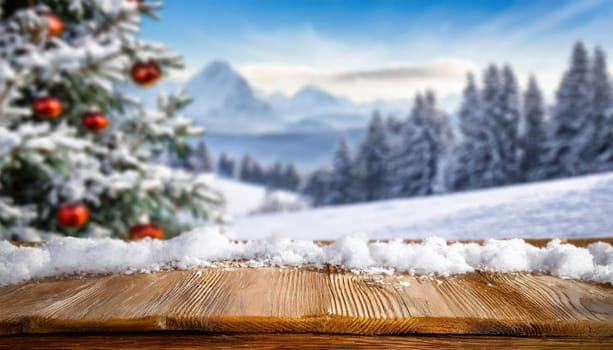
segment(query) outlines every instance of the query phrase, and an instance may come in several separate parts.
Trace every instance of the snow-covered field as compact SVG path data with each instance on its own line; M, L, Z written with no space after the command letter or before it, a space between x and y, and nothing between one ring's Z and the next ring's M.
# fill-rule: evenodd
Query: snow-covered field
M298 195L291 192L280 190L268 191L264 186L256 185L229 179L219 177L214 180L213 186L215 190L219 191L225 200L225 212L232 216L242 216L257 212L266 211L268 203L273 200L282 205L288 210L293 210L306 207L306 202Z
M363 233L372 238L423 238L433 236L451 239L458 238L547 237L584 237L613 236L613 173L600 174L546 182L512 186L502 188L411 199L390 200L371 203L312 209L299 212L245 216L237 217L232 228L234 237L248 239L262 238L273 235L297 239L336 239L348 234Z
M505 240L490 239L483 244L448 244L444 238L429 238L418 244L405 244L399 239L386 242L369 242L369 238L382 237L422 238L432 236L460 238L587 236L611 236L613 231L613 172L565 180L417 199L399 200L331 208L312 209L298 212L246 216L258 208L266 195L264 188L221 179L216 184L227 197L229 211L238 217L232 237L225 228L207 227L195 230L166 241L148 239L132 242L113 239L80 239L68 237L54 238L39 247L17 247L6 241L0 241L0 286L28 280L70 274L127 273L138 271L154 271L170 268L189 268L215 265L230 266L321 266L331 264L355 271L374 273L403 272L414 274L459 274L477 270L506 272L517 271L533 271L564 277L609 283L613 283L613 246L600 242L581 248L555 241L540 249L519 239ZM331 245L321 246L312 239L338 239ZM301 200L295 194L283 193L284 200ZM269 238L245 242L236 241L234 237L247 238Z

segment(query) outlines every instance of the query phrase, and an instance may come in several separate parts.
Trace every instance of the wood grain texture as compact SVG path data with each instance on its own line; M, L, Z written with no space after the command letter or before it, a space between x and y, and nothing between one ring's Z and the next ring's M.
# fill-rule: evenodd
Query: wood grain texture
M0 336L0 349L12 350L23 349L65 350L70 349L173 349L191 350L202 349L305 349L416 349L420 348L437 349L528 349L613 349L613 338L538 338L485 336L366 336L315 334L232 334L228 335L176 332L154 332L150 333L79 334L24 335Z
M613 286L525 273L475 273L445 277L412 276L404 274L384 275L352 274L330 268L318 271L310 269L269 267L265 268L214 268L127 275L112 275L77 279L35 281L12 286L0 287L0 334L71 332L119 332L177 330L222 333L322 333L355 334L469 334L523 336L569 336L578 337L613 336Z

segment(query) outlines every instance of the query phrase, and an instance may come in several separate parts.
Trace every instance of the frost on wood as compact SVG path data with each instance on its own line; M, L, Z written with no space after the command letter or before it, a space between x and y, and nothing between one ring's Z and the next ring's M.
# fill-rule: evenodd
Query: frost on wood
M501 272L525 271L551 274L557 276L613 284L613 246L600 242L591 244L586 248L581 248L555 240L541 249L519 239L503 240L488 240L482 245L474 243L459 243L449 244L443 238L429 238L421 243L407 244L399 240L384 242L369 242L365 236L357 235L344 237L329 245L319 245L314 241L273 238L243 242L230 239L217 229L206 228L191 231L167 241L145 239L141 241L129 242L111 239L57 238L37 247L19 247L5 241L0 241L0 285L16 284L28 280L79 274L150 272L173 268L184 269L230 263L256 267L263 266L301 266L320 267L330 264L359 273L403 272L413 274L430 274L447 275L467 273L475 270Z

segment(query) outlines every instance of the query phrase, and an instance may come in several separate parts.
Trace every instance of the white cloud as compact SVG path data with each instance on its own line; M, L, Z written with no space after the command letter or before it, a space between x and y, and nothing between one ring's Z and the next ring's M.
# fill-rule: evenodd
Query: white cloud
M339 70L333 69L319 70L306 66L276 65L243 65L238 67L240 72L255 86L267 92L279 91L290 94L307 84L314 84L333 92L348 97L357 101L369 101L377 99L402 99L412 97L417 91L427 88L433 89L443 95L455 93L462 87L467 72L476 68L472 63L456 59L437 59L432 62L420 63L409 63L388 65L365 69L351 70Z

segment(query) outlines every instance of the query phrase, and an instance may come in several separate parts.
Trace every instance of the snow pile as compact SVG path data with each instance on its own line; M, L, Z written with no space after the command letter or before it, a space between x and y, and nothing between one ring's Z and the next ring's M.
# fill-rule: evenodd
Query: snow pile
M68 237L55 239L38 247L17 247L6 241L0 241L0 285L14 284L33 279L81 274L149 272L173 268L183 269L223 265L230 263L251 266L304 266L321 267L327 264L336 265L355 272L403 272L413 274L436 274L445 276L478 270L503 272L526 271L552 274L558 276L613 284L613 246L600 242L581 248L554 240L543 248L537 248L520 239L504 240L489 240L483 245L472 243L456 243L448 245L444 238L430 238L418 244L406 244L399 240L370 243L365 236L346 236L330 245L322 246L312 241L277 238L244 242L232 240L216 228L205 228L191 231L168 241L150 240L131 242L109 239L81 239Z

